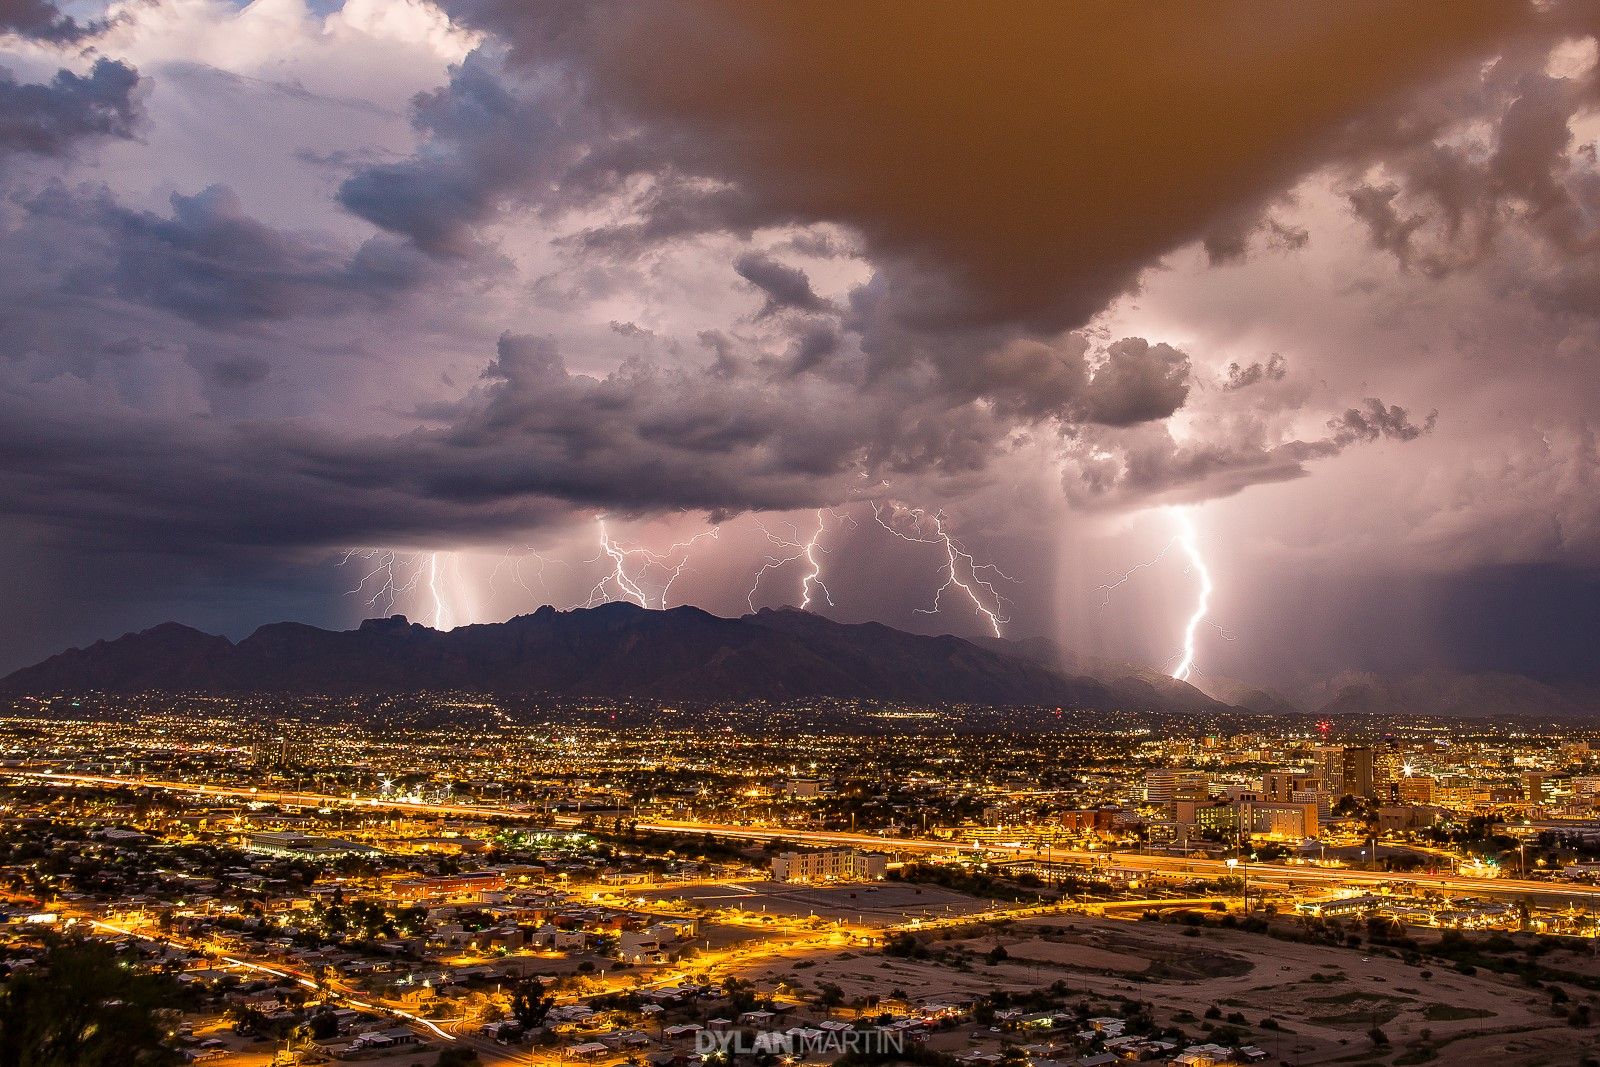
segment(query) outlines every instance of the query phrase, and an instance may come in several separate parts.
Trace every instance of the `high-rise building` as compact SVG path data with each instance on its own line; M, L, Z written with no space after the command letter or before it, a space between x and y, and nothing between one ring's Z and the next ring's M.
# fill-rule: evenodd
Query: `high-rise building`
M1263 799L1275 802L1288 802L1295 787L1295 780L1302 776L1300 772L1292 770L1272 770L1263 775L1261 792Z
M1314 838L1318 836L1319 826L1317 805L1313 803L1247 803L1240 806L1240 824L1247 833L1289 839Z
M1155 806L1169 805L1176 800L1204 800L1209 796L1210 786L1209 775L1203 771L1166 768L1155 768L1145 772L1145 803Z
M1144 799L1148 805L1168 805L1172 803L1176 787L1176 772L1169 768L1155 768L1146 771L1144 779Z
M1336 793L1343 792L1343 748L1330 746L1319 746L1313 750L1318 762L1317 771L1323 781L1323 787Z
M1373 749L1366 747L1344 748L1342 759L1342 794L1375 797L1374 767Z
M1529 771L1522 774L1523 799L1530 804L1540 804L1545 802L1549 796L1551 775L1545 772L1535 771Z

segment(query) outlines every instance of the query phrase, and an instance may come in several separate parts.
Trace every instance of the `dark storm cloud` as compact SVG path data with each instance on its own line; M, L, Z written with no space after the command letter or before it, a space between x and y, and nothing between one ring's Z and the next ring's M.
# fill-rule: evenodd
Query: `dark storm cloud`
M746 362L730 370L679 371L633 361L603 378L572 373L550 339L505 335L477 388L460 401L418 411L426 428L386 434L345 433L317 420L259 421L147 414L98 388L95 371L33 379L16 367L0 384L0 491L14 520L32 522L54 539L94 538L120 547L206 555L237 545L290 549L424 537L490 536L567 518L577 509L646 513L686 508L718 515L829 504L845 498L867 470L901 477L960 474L981 468L1010 428L976 402L952 407L941 393L910 377L869 395L813 378L775 390L763 369ZM214 363L208 372L230 388L249 386L271 372L259 363L238 360Z
M472 229L494 217L507 197L518 194L533 204L554 196L555 181L573 164L583 134L563 127L563 121L578 122L577 112L560 106L560 86L526 84L506 72L492 53L479 49L453 69L447 86L415 97L412 120L425 145L413 159L365 167L344 182L337 195L345 207L383 229L408 237L427 253L444 256L465 256L473 250Z
M0 35L12 34L38 41L60 44L75 43L104 30L104 24L99 22L81 23L61 12L57 6L47 0L0 0Z
M609 230L611 237L632 243L698 230L745 232L758 225L827 220L859 232L875 265L894 276L896 314L923 327L1011 323L1046 332L1077 326L1133 283L1140 269L1226 218L1239 222L1320 161L1340 156L1353 119L1393 106L1406 90L1489 50L1494 41L1534 20L1533 6L1496 2L1417 3L1381 0L1310 9L1243 0L1198 9L1177 2L1103 8L1039 3L1010 5L1001 19L956 3L842 5L695 3L553 5L536 17L511 0L458 0L447 5L457 16L508 41L528 70L557 64L576 73L597 103L621 115L617 138L585 159L588 173L654 182L636 204L645 217ZM497 195L527 191L521 180L498 188Z
M1083 398L1082 415L1084 421L1113 426L1127 426L1166 418L1182 407L1188 395L1190 362L1186 354L1164 343L1151 344L1141 337L1121 339L1110 346L1103 364L1096 370Z
M249 356L236 356L218 360L211 365L210 372L212 376L219 384L232 389L241 389L256 385L266 380L271 372L271 365L267 360Z
M1240 261L1246 257L1254 240L1273 250L1290 252L1302 249L1309 243L1309 231L1302 227L1285 223L1269 214L1264 214L1259 211L1246 209L1237 212L1213 224L1202 238L1202 245L1211 264L1216 265Z
M61 69L48 84L21 83L0 67L0 161L14 152L56 157L64 154L80 141L92 137L131 137L137 113L134 92L140 78L134 69L120 62L101 58L85 76Z
M1513 51L1455 94L1449 122L1430 125L1410 141L1393 147L1374 170L1351 174L1344 193L1355 217L1365 225L1372 246L1393 255L1403 268L1437 278L1471 268L1518 274L1513 282L1539 301L1559 310L1588 313L1600 288L1600 266L1594 253L1592 220L1600 206L1600 173L1592 144L1575 151L1573 121L1600 97L1600 78L1593 67L1566 78L1545 73L1546 51ZM1524 239L1541 245L1537 256L1507 252Z
M1287 376L1288 370L1287 361L1281 354L1273 353L1264 364L1258 361L1245 366L1235 361L1229 364L1223 387L1224 391L1235 391L1247 388L1265 381L1281 381Z
M1087 507L1127 507L1152 503L1194 502L1232 495L1254 485L1305 477L1311 462L1332 458L1354 444L1381 440L1412 441L1434 429L1438 413L1431 413L1419 426L1402 407L1368 397L1360 408L1351 408L1327 422L1328 435L1314 440L1278 440L1260 418L1236 418L1202 438L1181 442L1160 422L1120 431L1082 434L1071 451L1062 483L1070 499Z
M192 196L172 194L170 217L123 207L106 189L78 193L56 183L24 203L32 213L96 235L107 249L104 261L81 263L72 284L90 289L107 288L126 299L160 307L207 326L225 328L304 315L344 313L366 306L377 306L424 281L434 270L422 254L389 238L372 238L348 258L314 240L274 230L249 215L235 193L225 186L212 186Z
M785 310L816 312L827 310L829 305L813 291L809 278L803 270L782 263L759 251L743 253L734 263L736 274L759 290L765 297L765 302L757 317L764 317Z
M1432 430L1436 424L1438 415L1436 411L1430 413L1422 425L1415 424L1406 410L1398 405L1386 405L1379 399L1367 397L1362 408L1350 408L1328 422L1332 441L1340 445L1363 441L1375 441L1384 437L1408 442Z
M811 255L837 254L826 227L838 226L876 273L850 294L836 327L812 322L787 338L790 374L855 374L857 350L862 382L919 374L954 407L981 399L1004 419L1131 426L1168 417L1188 401L1190 361L1172 347L1126 338L1096 360L1072 332L1170 250L1201 239L1214 263L1239 260L1253 243L1293 251L1307 243L1306 230L1279 217L1289 185L1317 165L1410 144L1440 120L1411 115L1412 93L1463 71L1545 17L1532 4L1418 4L1374 0L1315 13L1245 0L1197 11L1177 3L1111 11L1038 4L1012 6L1003 20L977 19L962 5L759 6L706 2L541 5L539 12L502 0L458 0L446 8L510 49L508 62L481 48L439 93L419 97L416 123L426 140L413 159L358 172L341 192L346 206L438 253L460 252L507 203L543 213L597 207L602 218L567 243L574 255L626 261L661 243L707 233L748 237L765 226L809 227L787 247ZM786 308L832 317L803 270L752 250L735 267L765 298L759 319ZM1281 464L1225 457L1174 465L1209 485L1218 467L1276 478ZM744 358L718 346L720 374Z
M841 338L836 329L830 325L812 324L804 328L791 345L789 370L791 374L799 374L816 369L840 350Z

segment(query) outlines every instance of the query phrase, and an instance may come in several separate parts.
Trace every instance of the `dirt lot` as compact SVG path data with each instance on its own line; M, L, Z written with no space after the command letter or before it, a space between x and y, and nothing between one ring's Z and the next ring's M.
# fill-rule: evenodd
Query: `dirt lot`
M1175 1023L1193 1036L1213 1004L1277 1063L1409 1063L1407 1046L1427 1032L1440 1064L1491 1064L1495 1067L1576 1064L1581 1053L1600 1046L1600 1028L1576 1029L1552 1011L1550 989L1536 989L1515 978L1482 972L1469 976L1438 962L1410 965L1390 956L1365 954L1362 950L1296 943L1228 929L1187 930L1179 925L1058 916L979 931L953 931L950 939L929 941L931 950L958 950L947 961L891 957L869 950L751 961L743 975L767 986L786 976L811 987L823 981L839 984L848 998L903 992L912 999L1040 988L1065 980L1073 1001L1134 999L1151 1003L1158 1026ZM1600 997L1577 984L1567 984L1567 1006L1589 1002L1600 1020ZM1380 1025L1391 1043L1387 1050L1373 1050L1367 1033ZM1592 956L1571 955L1570 970L1596 966ZM998 944L1008 957L992 965L984 958ZM1260 1026L1269 1017L1282 1029Z

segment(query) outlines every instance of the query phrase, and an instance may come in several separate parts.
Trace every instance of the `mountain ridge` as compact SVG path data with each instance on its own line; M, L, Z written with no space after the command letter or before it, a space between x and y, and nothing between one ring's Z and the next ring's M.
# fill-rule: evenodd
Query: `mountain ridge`
M1227 710L1227 706L1179 682L1171 693L1127 683L1111 683L1053 668L1025 655L947 635L915 635L874 622L847 624L796 609L766 609L732 620L688 606L656 611L621 602L562 612L549 607L499 623L475 624L441 632L398 616L365 620L353 630L336 631L294 622L266 623L238 642L173 622L68 650L0 679L0 692L9 695L97 691L322 694L464 690L559 697L782 701L815 697L1002 705L1056 705L1108 710L1131 707L1159 711Z

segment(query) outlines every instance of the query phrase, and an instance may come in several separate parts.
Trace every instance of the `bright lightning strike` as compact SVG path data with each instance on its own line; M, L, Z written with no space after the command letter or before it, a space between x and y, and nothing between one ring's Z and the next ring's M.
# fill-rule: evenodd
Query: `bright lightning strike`
M941 609L941 599L945 591L954 586L967 596L980 616L984 618L997 638L1002 636L1002 625L1010 620L1001 614L1006 599L995 587L992 580L981 577L985 571L1004 581L1016 582L993 564L976 564L974 557L946 530L942 511L931 515L921 508L907 509L895 503L888 508L874 503L874 514L880 526L895 536L907 541L940 546L945 553L944 582L935 592L932 607L913 609L921 614L937 614ZM895 527L892 521L902 516L907 518L911 533ZM931 537L925 528L932 523ZM890 510L890 519L885 518L885 510Z
M1180 530L1175 538L1189 560L1191 569L1199 579L1199 593L1195 609L1188 621L1185 631L1183 657L1172 673L1173 678L1187 681L1195 666L1197 631L1209 611L1210 598L1214 588L1209 570L1199 548L1197 531L1189 509L1176 507L1171 509Z
M382 603L384 612L394 614L397 600L403 595L425 587L431 603L433 628L446 631L455 625L454 613L450 606L451 599L445 587L453 583L461 585L459 561L454 552L442 563L439 552L406 554L384 549L369 548L348 550L338 565L343 566L358 558L369 562L369 568L347 595L365 595L368 607ZM469 605L467 612L470 623L471 610Z
M369 595L365 604L374 606L383 600L386 611L392 615L397 597L416 588L422 576L421 555L403 555L390 550L374 549L353 549L346 552L339 565L344 566L357 557L372 564L354 588L348 590L347 595Z
M753 613L756 609L754 599L765 573L803 559L810 569L801 577L799 608L809 609L818 591L829 607L835 606L830 591L822 578L823 563L819 555L829 552L821 543L830 516L838 520L839 525L855 526L855 520L848 515L820 507L816 512L816 527L807 540L802 541L798 529L791 523L792 538L786 539L761 526L761 529L773 546L789 553L784 555L768 555L755 575L747 595L747 601Z
M585 606L589 607L612 601L612 588L617 596L647 608L654 605L663 610L666 606L672 585L682 575L692 548L703 539L717 540L720 532L719 526L695 535L686 541L676 543L659 552L643 548L625 548L609 535L604 516L599 516L597 521L601 553L587 562L598 562L603 556L611 561L611 570L594 585ZM652 573L664 575L659 592L652 598L646 587ZM637 562L636 572L630 575L629 567Z
M428 589L433 602L433 628L437 630L446 630L450 628L450 614L441 593L439 585L439 553L429 553L428 574Z

